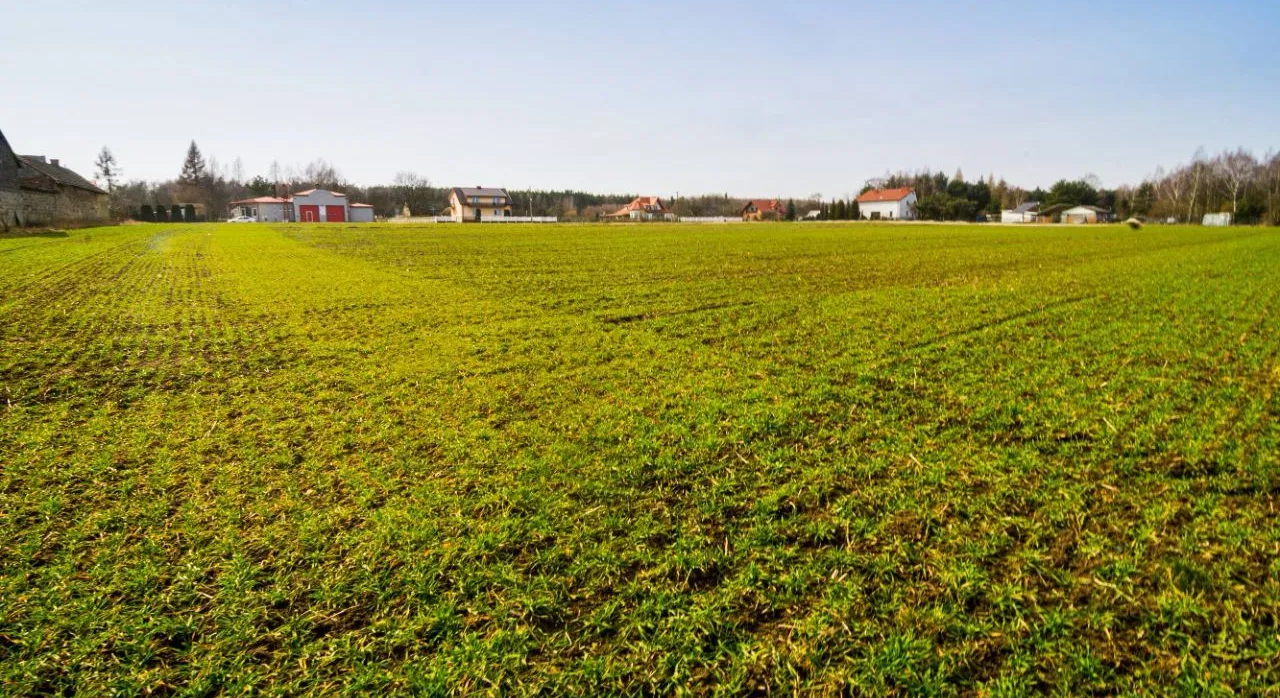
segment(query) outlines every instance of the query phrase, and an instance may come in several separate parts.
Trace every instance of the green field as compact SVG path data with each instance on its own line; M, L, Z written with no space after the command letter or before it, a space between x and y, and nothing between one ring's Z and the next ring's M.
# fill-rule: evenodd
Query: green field
M0 694L65 694L787 695L1270 694L1280 691L1280 230L765 224L728 226L128 226L0 239Z

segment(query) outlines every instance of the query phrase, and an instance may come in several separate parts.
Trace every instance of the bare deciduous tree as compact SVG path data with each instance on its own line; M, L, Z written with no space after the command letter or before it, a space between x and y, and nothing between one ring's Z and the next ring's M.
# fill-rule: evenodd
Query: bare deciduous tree
M1257 177L1258 164L1253 155L1240 148L1233 152L1226 152L1217 157L1213 163L1213 173L1222 192L1230 199L1233 215L1238 215L1240 198L1249 183Z

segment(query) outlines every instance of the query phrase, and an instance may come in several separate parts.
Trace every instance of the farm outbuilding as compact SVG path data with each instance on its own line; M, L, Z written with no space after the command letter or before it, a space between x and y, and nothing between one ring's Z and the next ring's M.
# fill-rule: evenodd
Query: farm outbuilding
M1040 202L1026 202L1014 208L1001 211L1001 223L1033 223L1037 221L1038 214L1040 207Z
M292 196L296 220L303 223L316 222L346 222L348 218L347 212L348 206L346 195L342 193L321 189L312 189L296 193Z
M1054 204L1040 207L1035 213L1033 222L1040 223L1054 223L1059 222L1061 213L1072 207L1067 204Z
M1070 208L1063 211L1060 219L1062 223L1071 224L1091 224L1113 222L1114 216L1110 210L1095 206L1083 205Z
M109 218L109 194L94 183L62 165L60 160L33 155L18 155L13 151L4 135L0 132L0 230L13 226L69 225L101 223Z
M374 208L371 204L355 203L349 205L349 218L350 222L374 222Z
M2 132L0 132L0 230L6 230L10 227L19 225L19 214L21 210L21 194L19 173L21 168L21 162L11 149Z
M904 187L891 189L871 189L857 197L859 217L864 220L913 220L915 216L916 193L910 188Z
M247 216L258 222L302 222L306 223L370 222L374 220L372 205L357 203L349 203L344 193L321 189L310 189L286 198L266 196L231 202L230 216Z

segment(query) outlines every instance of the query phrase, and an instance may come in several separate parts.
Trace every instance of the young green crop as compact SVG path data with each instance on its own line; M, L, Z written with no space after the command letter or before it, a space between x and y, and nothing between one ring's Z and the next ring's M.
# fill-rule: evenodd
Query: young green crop
M6 694L296 694L559 695L742 694L998 695L1111 693L1266 694L1280 689L1280 524L1275 512L1280 476L1280 232L1255 229L899 225L291 226L155 224L0 239L0 678Z

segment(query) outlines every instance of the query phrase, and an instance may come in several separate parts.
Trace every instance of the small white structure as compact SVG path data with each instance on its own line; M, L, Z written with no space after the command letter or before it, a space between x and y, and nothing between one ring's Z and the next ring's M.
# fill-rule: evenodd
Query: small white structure
M349 216L350 222L374 222L374 208L371 204L353 203L348 206Z
M1223 213L1215 213L1205 214L1202 223L1204 226L1217 227L1224 227L1231 226L1233 221L1233 215L1227 211Z
M1111 222L1114 217L1110 210L1094 206L1083 205L1066 209L1061 215L1061 222L1067 224L1090 224Z
M1018 224L1027 223L1035 223L1038 218L1038 214L1040 206L1040 202L1026 202L1013 209L1002 210L1001 215L1001 223L1014 223Z
M243 216L251 218L258 222L291 222L291 205L289 199L274 197L265 196L231 202L231 217Z
M912 189L904 187L893 189L873 189L863 193L856 200L858 206L860 218L864 220L914 220L917 197Z
M819 209L809 210L804 216L803 219L806 220L821 220L821 210Z

